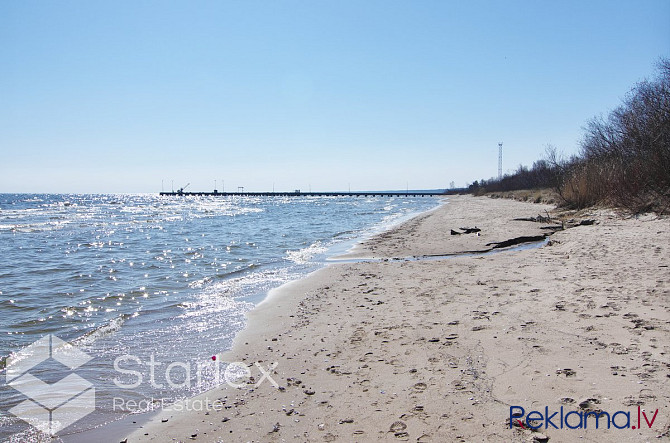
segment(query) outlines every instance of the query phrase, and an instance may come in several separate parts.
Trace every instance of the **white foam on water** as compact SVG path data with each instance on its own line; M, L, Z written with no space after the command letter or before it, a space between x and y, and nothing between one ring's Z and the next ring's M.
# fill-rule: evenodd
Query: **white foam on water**
M323 254L329 249L324 243L320 241L316 241L309 246L305 248L296 250L292 250L286 251L286 259L295 263L299 264L303 264L308 263L312 259L319 254Z

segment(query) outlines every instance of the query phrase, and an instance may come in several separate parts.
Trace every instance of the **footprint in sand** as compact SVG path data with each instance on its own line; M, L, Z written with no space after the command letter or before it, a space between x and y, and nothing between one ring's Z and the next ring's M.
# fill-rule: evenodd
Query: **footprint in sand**
M579 403L579 408L583 409L584 410L592 410L596 408L596 405L601 403L599 399L595 398L587 398Z
M414 389L421 392L426 390L427 388L427 384L422 382L420 382L413 385L413 387Z
M612 372L612 375L616 375L625 376L625 372L627 372L627 368L625 366L621 366L615 365L616 366L611 366L610 368Z
M396 421L391 424L390 428L390 432L393 432L395 437L402 440L408 440L409 436L409 434L404 430L408 427L407 426L404 422L400 421Z

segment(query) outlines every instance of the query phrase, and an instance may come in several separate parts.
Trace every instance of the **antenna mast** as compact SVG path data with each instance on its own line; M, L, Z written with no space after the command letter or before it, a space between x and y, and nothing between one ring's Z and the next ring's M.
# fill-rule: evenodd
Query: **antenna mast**
M499 141L498 145L499 149L498 164L498 180L502 180L502 175L503 155L503 143Z

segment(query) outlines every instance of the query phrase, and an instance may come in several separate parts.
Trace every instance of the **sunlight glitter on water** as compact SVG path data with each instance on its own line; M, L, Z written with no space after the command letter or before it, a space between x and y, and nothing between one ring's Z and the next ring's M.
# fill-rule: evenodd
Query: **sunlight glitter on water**
M110 399L120 392L113 382L113 360L127 353L145 361L153 356L166 364L176 361L198 362L229 348L236 333L245 325L245 313L264 298L268 291L324 265L326 257L333 251L415 213L437 206L439 200L385 197L359 199L324 197L245 198L196 197L178 198L141 195L0 195L0 255L4 260L0 268L0 308L4 314L0 330L0 357L4 357L50 332L75 344L94 358L77 371L85 379L95 381L98 394L96 413L74 425L85 428L112 419ZM210 384L174 390L156 389L145 386L122 394L131 398L158 396L170 398L195 394ZM12 389L0 392L0 408L6 409L26 398ZM3 433L16 432L23 423L9 418L10 426L3 426ZM35 375L49 375L49 368L35 368Z

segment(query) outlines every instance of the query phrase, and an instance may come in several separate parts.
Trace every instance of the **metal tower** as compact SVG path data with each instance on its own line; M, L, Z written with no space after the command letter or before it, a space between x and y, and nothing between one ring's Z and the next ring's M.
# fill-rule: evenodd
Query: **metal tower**
M499 141L498 148L499 146L498 166L498 179L501 180L502 178L502 174L503 154L503 143Z

